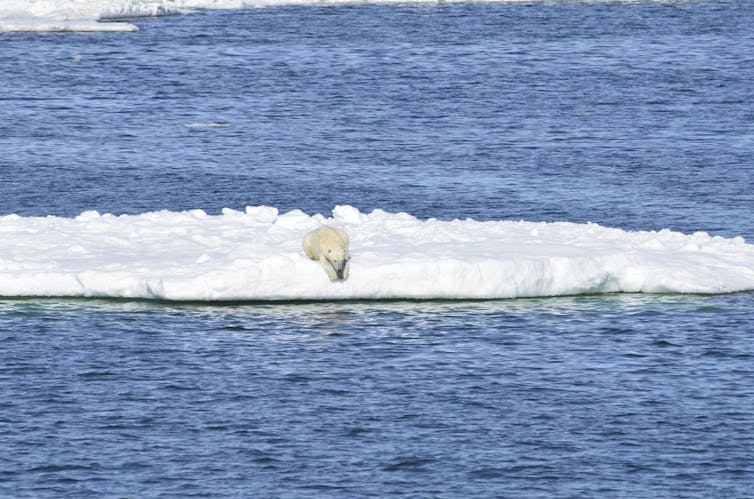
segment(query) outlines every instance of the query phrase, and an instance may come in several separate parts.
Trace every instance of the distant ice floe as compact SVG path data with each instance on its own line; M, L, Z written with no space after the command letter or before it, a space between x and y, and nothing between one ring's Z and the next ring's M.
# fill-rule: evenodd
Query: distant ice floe
M281 214L273 207L258 206L239 211L224 209L221 215L209 215L201 210L181 212L160 211L135 215L116 215L85 212L75 218L0 216L0 296L113 297L176 300L321 300L344 299L489 299L625 292L662 293L723 293L754 290L754 246L739 238L714 237L700 232L688 235L668 230L631 232L594 224L418 219L408 214L375 210L367 215L350 206L337 206L329 218L296 210ZM302 248L303 235L324 222L345 229L351 237L351 277L345 282L331 282L318 263L307 259Z
M81 32L96 31L114 31L118 32L137 31L136 25L124 22L100 22L100 20L181 14L188 11L181 6L182 1L164 0L1 0L0 5L0 31L77 31Z
M82 32L95 31L106 31L121 32L138 31L137 27L131 23L113 20L121 19L173 15L189 13L204 9L243 9L286 5L327 4L331 5L361 3L406 3L406 1L418 3L436 3L431 0L244 0L0 0L0 32L27 31L47 32L74 31ZM506 2L527 1L532 0L501 0Z

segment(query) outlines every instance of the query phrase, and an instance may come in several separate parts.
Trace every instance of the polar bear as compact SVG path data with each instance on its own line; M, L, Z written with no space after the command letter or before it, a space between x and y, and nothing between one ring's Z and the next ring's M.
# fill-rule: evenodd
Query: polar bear
M349 244L349 238L347 234L344 230L325 225L321 225L318 229L312 231L305 235L303 242L304 251L309 258L320 262L331 281L342 280L348 279L349 273L349 263L350 257L348 248Z

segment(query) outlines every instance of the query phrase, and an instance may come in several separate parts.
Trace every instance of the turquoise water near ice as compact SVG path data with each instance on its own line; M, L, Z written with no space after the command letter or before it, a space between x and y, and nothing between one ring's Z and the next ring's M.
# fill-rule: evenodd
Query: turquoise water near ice
M743 1L691 2L478 4L300 7L208 12L187 16L138 20L136 34L0 34L0 214L73 216L87 209L118 213L201 208L209 212L261 204L328 214L335 204L408 212L419 217L588 221L629 229L666 229L754 238L754 208L753 5ZM201 303L40 299L0 301L0 452L0 495L18 497L366 497L749 497L754 485L753 294L713 296L615 295L483 302ZM223 122L223 129L187 125Z

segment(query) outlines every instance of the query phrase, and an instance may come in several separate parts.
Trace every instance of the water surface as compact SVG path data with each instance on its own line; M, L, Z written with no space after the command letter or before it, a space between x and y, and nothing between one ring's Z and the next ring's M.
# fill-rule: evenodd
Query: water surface
M718 297L620 295L488 302L411 302L201 305L106 301L5 301L0 304L4 361L0 382L6 455L0 488L13 495L88 496L381 496L406 493L423 497L475 496L558 497L745 497L752 486L751 428L754 404L754 330L748 313L752 294Z

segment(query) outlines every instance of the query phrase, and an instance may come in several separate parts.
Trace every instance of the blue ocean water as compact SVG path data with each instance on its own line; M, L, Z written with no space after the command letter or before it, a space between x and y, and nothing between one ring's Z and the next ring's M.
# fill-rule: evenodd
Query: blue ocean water
M335 204L406 211L419 217L588 221L629 229L699 230L754 240L754 55L753 4L742 0L723 1L412 5L271 8L138 20L135 34L0 34L0 213L73 216L87 209L117 213L201 208L211 212L260 204L327 214ZM750 497L754 486L754 294L720 296L618 295L485 302L193 303L35 299L0 301L0 495L11 497L386 497ZM192 125L223 122L222 129Z

